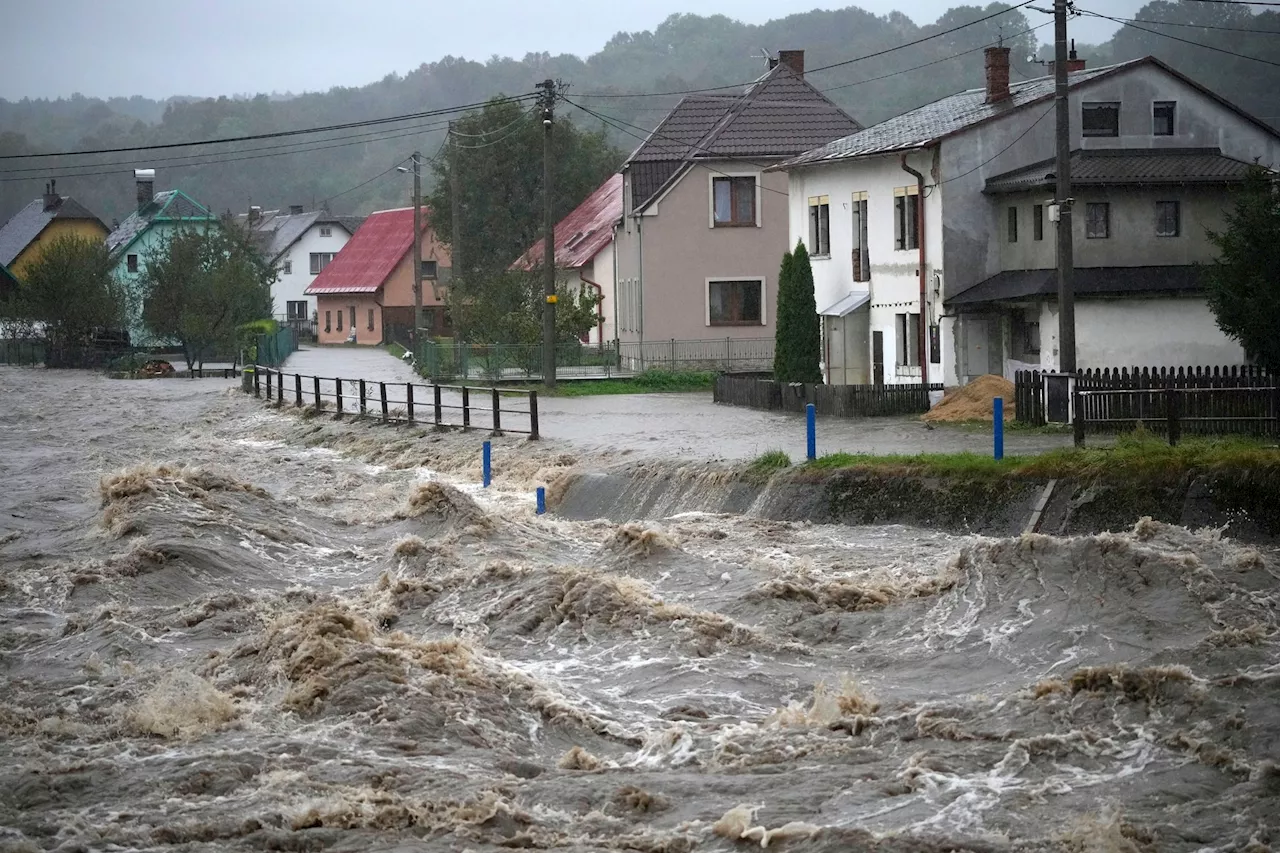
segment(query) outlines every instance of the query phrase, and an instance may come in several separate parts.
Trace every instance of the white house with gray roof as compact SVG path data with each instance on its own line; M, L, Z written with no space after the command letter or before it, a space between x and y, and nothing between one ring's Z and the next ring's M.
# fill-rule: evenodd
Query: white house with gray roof
M277 319L293 326L303 334L313 335L317 308L316 297L306 295L306 290L316 277L341 250L362 221L363 217L337 216L323 210L304 211L301 206L293 206L286 211L251 208L249 212L238 216L237 221L249 230L265 256L276 265L279 273L272 287L273 311Z
M1009 84L1008 48L987 50L987 85L929 104L796 157L777 167L789 173L791 240L803 239L812 254L817 304L823 316L829 382L844 383L932 381L955 385L987 373L1007 374L1024 365L1057 369L1056 228L1049 222L1055 131L1052 76ZM1074 60L1068 78L1072 127L1077 361L1080 368L1241 364L1246 354L1220 332L1202 297L1194 265L1214 257L1204 230L1221 227L1231 191L1254 162L1271 167L1280 163L1280 137L1275 130L1152 57L1093 70Z

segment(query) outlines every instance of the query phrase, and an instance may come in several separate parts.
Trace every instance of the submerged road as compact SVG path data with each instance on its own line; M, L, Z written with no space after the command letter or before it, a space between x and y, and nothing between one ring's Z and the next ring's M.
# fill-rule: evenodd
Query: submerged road
M805 457L805 429L803 415L728 407L713 403L709 393L610 395L574 398L540 397L541 435L568 442L583 450L604 451L626 456L736 461L752 459L768 450L783 450L795 461ZM905 454L966 452L990 453L992 437L987 433L942 427L930 429L914 417L844 419L840 418L818 420L818 453ZM408 365L379 348L319 347L300 350L289 358L283 370L306 374L394 383L423 382ZM1005 433L1005 455L1031 455L1071 445L1071 435Z

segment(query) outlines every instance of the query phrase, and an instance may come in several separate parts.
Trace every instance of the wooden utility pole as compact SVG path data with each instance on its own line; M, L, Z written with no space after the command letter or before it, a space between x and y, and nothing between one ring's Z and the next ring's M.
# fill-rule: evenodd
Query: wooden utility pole
M410 339L416 346L420 332L424 325L423 316L421 245L422 230L421 211L421 153L416 151L412 154L413 164L413 277L414 305L414 329Z
M541 84L543 91L541 98L543 127L544 181L544 267L543 362L544 386L553 390L556 383L555 313L556 309L556 278L554 238L553 173L552 150L554 107L556 96L554 80L548 79Z
M1056 128L1056 184L1055 203L1058 215L1057 230L1057 279L1059 311L1059 372L1069 374L1077 372L1074 305L1072 208L1070 166L1070 112L1068 82L1069 58L1067 36L1068 0L1054 0L1055 48Z
M461 213L462 209L460 196L461 190L459 176L461 149L458 143L458 138L454 133L454 124L449 122L449 135L453 150L449 170L451 209L451 241L450 250L451 264L450 299L454 315L452 319L455 331L455 339L460 336L456 333L463 328L462 316L465 294L460 293L458 288L462 275Z

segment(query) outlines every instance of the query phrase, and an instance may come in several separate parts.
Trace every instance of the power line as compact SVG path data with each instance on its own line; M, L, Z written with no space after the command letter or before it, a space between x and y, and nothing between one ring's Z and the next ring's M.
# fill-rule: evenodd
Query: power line
M64 175L46 174L54 169L97 168L101 167L159 163L190 159L195 157L236 155L260 151L295 148L329 142L369 137L368 142L392 132L384 129L357 134L331 137L324 139L286 143L221 152L194 153L165 157L143 157L117 161L60 166L45 166L0 170L0 175L6 175L24 173L38 173L38 177L63 177ZM437 121L400 129L415 132L429 132L446 127L448 121Z
M1187 2L1201 2L1232 6L1255 6L1280 7L1280 2L1275 2L1275 0L1187 0Z
M1242 59L1250 60L1280 68L1280 62L1252 56L1198 42L1150 29L1122 19L1082 9L1081 12L1088 15L1109 20L1124 26L1185 44L1202 48Z
M1174 26L1195 29L1213 30L1265 35L1280 35L1280 30L1260 30L1241 27L1231 27L1215 25L1189 23L1143 19L1112 19L1122 21L1127 24L1150 24L1164 26Z
M978 19L889 48L861 56L806 70L806 75L823 71L882 56L938 38L995 18L1030 5L1036 0L1026 0L1018 4ZM578 93L576 97L615 98L660 97L694 94L741 88L756 81L747 81L741 83L729 85L655 93Z
M480 139L502 132L510 128L515 126L525 119L532 111L532 109L522 114L511 122L502 127L491 130L485 130L477 134L464 133L455 129L450 129L450 134L456 137Z
M936 186L940 186L946 183L965 177L992 162L1009 150L1023 138L1055 109L1056 104L1051 103L1049 107L1030 125L1020 134L1007 145L995 154L965 172L940 181Z
M522 114L520 118L506 125L504 129L516 128L505 136L475 145L463 145L453 142L454 147L461 150L479 150L505 142L517 136L522 132L523 128L516 126L529 118L537 108L535 107ZM454 136L464 136L455 132ZM465 135L475 139L475 135Z
M300 129L196 141L77 151L51 152L31 154L0 155L0 160L124 153L180 148L287 137L395 123L450 114L484 107L486 102L478 102L408 114L350 122L314 128ZM517 102L529 100L535 94L529 93L508 99Z
M613 127L618 130L643 142L648 140L652 136L657 136L677 142L710 154L720 159L742 162L762 168L766 165L747 158L721 154L694 144L684 142L660 133L656 130L648 131L643 128L613 117L602 114L561 96L565 102ZM784 196L789 196L788 192L777 190L760 183L760 189ZM728 177L734 176L700 162L700 164L711 172ZM648 136L642 136L625 128L628 127L645 132Z
M322 206L335 199L341 197L357 190L374 182L395 170L399 166L408 158L402 158L401 160L393 164L385 170L367 180L362 182L343 191L330 196L321 201Z

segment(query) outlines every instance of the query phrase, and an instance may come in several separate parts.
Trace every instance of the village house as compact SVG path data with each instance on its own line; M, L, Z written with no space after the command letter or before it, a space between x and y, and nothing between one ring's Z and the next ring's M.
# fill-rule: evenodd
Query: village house
M623 165L623 220L615 238L617 273L617 337L623 342L718 341L716 352L726 352L725 339L764 339L772 353L778 272L789 241L786 176L765 168L860 129L860 125L804 79L804 51L781 51L768 72L739 93L691 95L682 99Z
M1053 217L1055 131L1053 75L1010 84L1007 47L986 50L986 86L942 99L795 157L779 166L789 173L791 240L802 239L813 256L815 294L823 325L829 383L920 382L963 383L985 373L1008 374L1020 367L1058 368L1055 223ZM1240 364L1245 357L1238 344L1222 334L1205 302L1194 265L1214 257L1204 231L1221 227L1232 189L1253 162L1272 165L1280 161L1280 136L1265 124L1152 57L1094 69L1074 57L1069 68L1077 350L1079 368Z
M272 287L272 298L276 319L291 326L302 335L314 338L318 321L316 297L305 294L307 289L318 275L340 252L363 220L359 217L333 215L325 210L305 211L300 204L286 210L264 210L256 205L237 217L237 222L248 229L265 258L277 268L278 276Z
M171 343L153 335L143 324L141 317L146 295L141 292L141 281L145 272L147 255L163 248L174 235L186 229L200 230L218 225L217 216L180 190L154 191L155 171L149 168L134 171L136 209L106 236L106 245L114 261L114 273L136 296L129 332L132 345L141 348L166 346Z
M588 334L584 342L598 345L615 339L617 314L614 239L614 230L623 213L623 177L619 173L611 177L555 226L555 246L554 257L557 270L557 282L574 292L589 291L599 298L597 327ZM545 241L538 241L513 265L512 269L533 270L543 263Z
M12 216L0 229L0 267L6 267L14 277L21 278L26 267L39 258L47 246L60 237L70 235L102 240L109 231L100 219L71 197L59 195L56 190L56 181L50 181L43 196L32 201Z
M375 212L364 221L337 255L323 267L304 293L316 299L318 315L317 341L324 344L354 342L360 344L377 345L393 340L407 345L414 322L413 211L412 207ZM442 282L447 279L451 263L448 247L440 242L429 224L429 211L422 212L422 297L426 335L448 334L448 322L443 301Z

